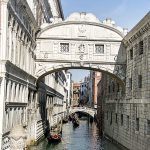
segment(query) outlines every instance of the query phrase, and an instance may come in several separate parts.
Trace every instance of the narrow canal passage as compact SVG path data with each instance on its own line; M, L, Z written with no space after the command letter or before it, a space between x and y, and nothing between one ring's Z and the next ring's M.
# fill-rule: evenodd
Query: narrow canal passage
M31 146L30 150L122 150L116 146L108 141L109 140L103 139L101 140L99 136L99 133L95 123L90 123L87 118L81 118L80 121L80 126L75 128L73 127L71 122L68 123L63 125L63 129L62 140L59 144L48 144L46 140L42 141L38 146L32 147Z

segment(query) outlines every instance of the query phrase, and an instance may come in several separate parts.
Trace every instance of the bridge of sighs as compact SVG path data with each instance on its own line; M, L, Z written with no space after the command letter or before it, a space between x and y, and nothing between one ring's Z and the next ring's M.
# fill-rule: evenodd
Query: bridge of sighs
M121 42L123 38L127 31L115 25L114 21L107 19L102 22L98 19L91 13L72 13L67 19L63 21L58 19L51 24L47 24L43 25L43 29L38 33L37 45L36 54L36 75L38 79L39 79L52 72L64 69L77 68L102 71L103 72L110 74L116 78L117 78L122 82L125 77L125 51L123 47Z

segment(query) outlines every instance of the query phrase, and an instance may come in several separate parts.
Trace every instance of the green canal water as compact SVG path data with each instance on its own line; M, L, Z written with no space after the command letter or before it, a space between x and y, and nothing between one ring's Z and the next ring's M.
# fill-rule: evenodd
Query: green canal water
M43 141L39 143L39 145L30 148L30 150L122 150L107 140L106 139L102 139L99 137L99 133L95 123L89 123L89 121L88 120L84 118L84 119L81 118L79 127L74 128L71 122L68 123L63 125L62 140L60 143L56 144L48 144L47 140L43 140Z

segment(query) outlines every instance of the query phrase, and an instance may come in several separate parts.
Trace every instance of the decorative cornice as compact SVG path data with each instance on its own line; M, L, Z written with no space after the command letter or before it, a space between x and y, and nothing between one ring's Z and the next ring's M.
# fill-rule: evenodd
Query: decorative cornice
M128 42L127 40L125 44L128 45L133 42L140 37L150 29L150 22L149 22L146 24L141 28L132 36L128 39Z
M123 38L124 37L123 33L120 32L120 31L113 27L100 23L91 22L79 21L65 21L57 23L54 24L50 24L50 25L46 27L42 30L39 32L37 37L39 38L41 34L45 31L49 29L53 29L52 28L61 26L65 25L80 24L91 25L100 27L108 29L115 32L121 36Z
M27 105L27 103L13 102L5 102L6 108L7 109L11 107L26 107Z
M45 37L47 38L42 37L38 37L37 40L37 41L42 39L45 40L49 39L50 40L58 40L63 41L61 40L75 41L81 41L81 40L80 36L79 38L66 38L52 37L47 37L49 38ZM87 39L82 39L82 41L88 41L101 42L99 41L106 42L120 42L123 40L109 39L91 39L85 38Z
M18 14L16 13L14 9L10 3L8 3L8 8L10 12L11 16L12 14L14 18L15 16L15 20L17 20L19 24L23 27L24 32L25 31L32 42L35 47L35 44L36 46L35 41L32 36L31 34L25 26L23 22L20 18ZM34 26L36 29L37 31L37 26Z
M135 41L135 40L139 38L144 34L150 29L150 11L135 27L124 37L123 42L126 46L129 46L130 44L131 43Z

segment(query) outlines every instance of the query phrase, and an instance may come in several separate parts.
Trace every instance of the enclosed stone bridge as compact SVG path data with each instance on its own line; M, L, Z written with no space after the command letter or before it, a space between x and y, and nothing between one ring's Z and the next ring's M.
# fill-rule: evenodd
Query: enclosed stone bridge
M94 118L95 113L96 115L96 110L92 108L86 107L72 107L74 108L70 108L69 113L72 114L77 112L81 112L89 115L93 117Z
M82 69L86 69L99 71L107 73L121 80L125 78L124 68L126 63L125 57L125 52L122 46L121 42L123 38L126 33L126 31L119 27L115 25L114 21L107 19L102 22L98 19L92 14L88 13L73 13L64 21L60 20L56 20L50 24L46 24L40 32L39 32L37 40L36 59L36 77L39 79L50 73L64 69L78 68Z

